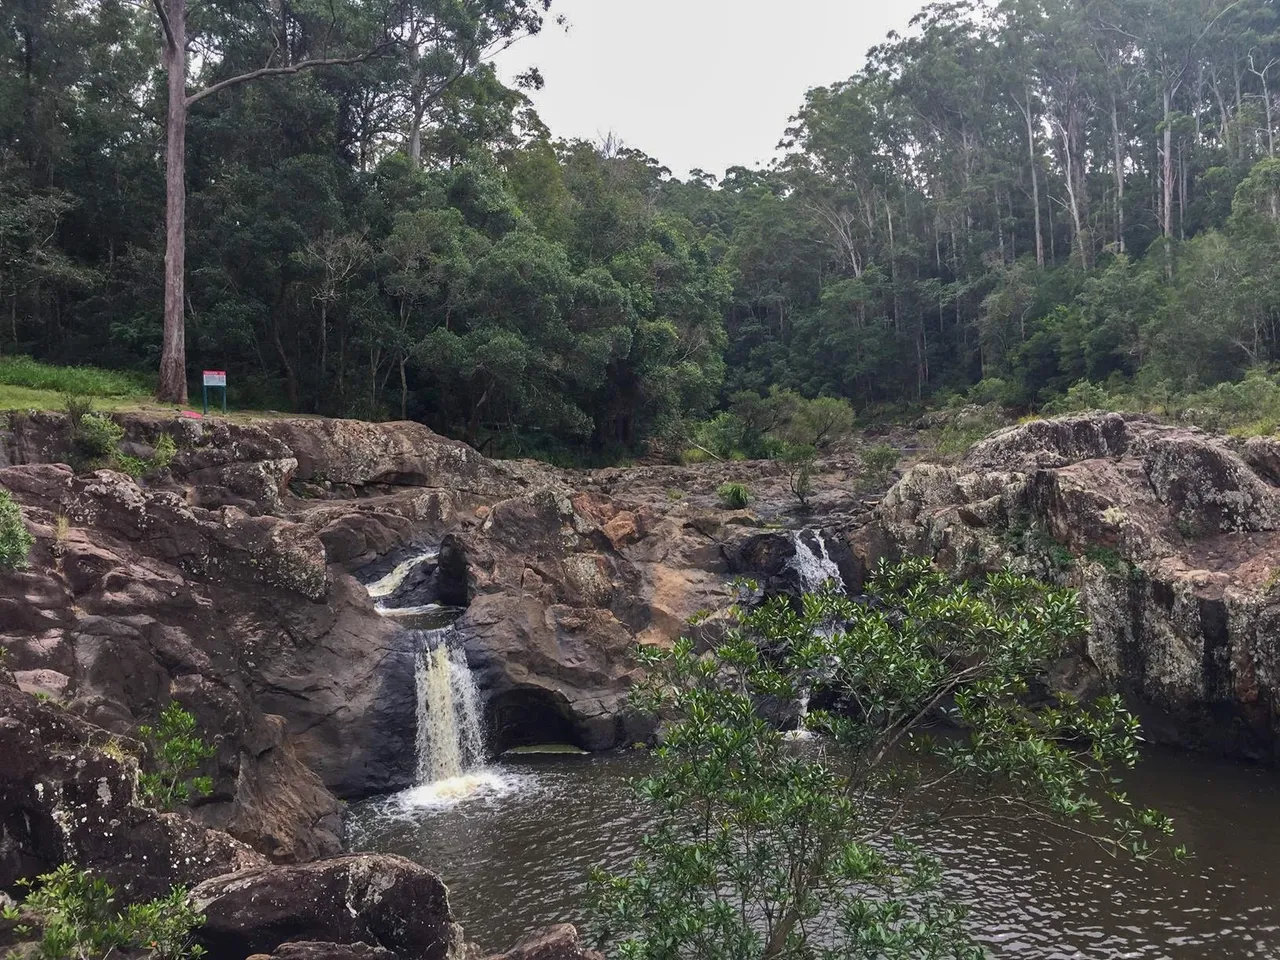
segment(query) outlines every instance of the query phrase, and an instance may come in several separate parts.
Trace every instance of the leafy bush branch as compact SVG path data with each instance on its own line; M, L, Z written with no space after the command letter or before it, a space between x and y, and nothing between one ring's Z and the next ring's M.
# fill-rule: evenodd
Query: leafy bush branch
M863 604L832 593L806 597L800 612L784 599L730 612L735 626L702 657L688 638L669 650L643 648L648 680L637 690L636 704L667 723L654 772L636 790L657 821L629 872L597 876L597 917L602 935L626 960L782 960L856 958L983 957L965 925L966 910L941 892L942 861L927 846L928 831L942 823L1012 822L1025 827L1059 827L1087 837L1113 855L1148 857L1170 844L1172 823L1158 811L1135 808L1115 778L1138 760L1138 724L1115 696L1084 704L1065 698L1038 713L1028 706L1029 681L1083 634L1086 626L1076 596L1003 572L977 584L954 583L923 560L879 568ZM756 710L760 698L795 699L805 689L833 707L809 714L807 726L826 735L818 751L800 749ZM964 733L935 740L928 729L942 720Z
M145 801L161 809L171 809L175 806L189 802L198 795L212 792L212 778L205 776L192 776L202 763L215 755L216 749L198 736L194 717L175 702L170 702L163 710L156 725L139 726L139 736L146 744L155 770L140 773L140 790Z
M117 909L115 890L103 879L65 863L52 872L39 877L36 882L18 881L32 890L20 907L7 907L2 918L15 923L19 936L38 935L35 954L42 960L106 960L124 953L161 960L194 960L206 952L193 941L192 932L204 923L204 917L190 905L186 889L175 887L167 896ZM7 955L13 960L19 956L16 951Z
M34 536L26 529L21 509L6 490L0 490L0 568L20 569L26 566L30 550L35 541Z

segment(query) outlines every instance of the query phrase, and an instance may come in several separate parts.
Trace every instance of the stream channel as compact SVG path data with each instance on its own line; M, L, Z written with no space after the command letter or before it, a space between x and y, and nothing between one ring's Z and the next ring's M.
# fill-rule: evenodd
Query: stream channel
M944 861L949 892L971 906L971 928L994 957L1182 960L1280 957L1280 772L1200 755L1152 748L1125 784L1135 803L1156 806L1174 818L1178 838L1193 855L1187 863L1112 859L1088 840L1044 837L1039 831L1011 829L1008 823L932 828L927 843ZM523 753L487 763L482 750L480 694L452 634L448 611L412 611L421 652L418 673L417 786L397 795L356 803L348 813L350 849L400 854L438 871L449 886L452 906L468 937L490 951L504 950L529 931L564 921L586 926L589 872L595 867L624 870L646 828L646 812L633 797L628 780L644 774L650 759L641 751L590 756L565 753ZM400 574L398 569L370 588L375 597Z

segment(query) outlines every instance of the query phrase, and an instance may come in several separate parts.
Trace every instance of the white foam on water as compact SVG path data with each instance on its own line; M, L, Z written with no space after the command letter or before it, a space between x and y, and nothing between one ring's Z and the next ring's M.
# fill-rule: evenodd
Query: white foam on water
M496 798L512 794L523 786L525 778L488 769L483 769L479 771L415 786L396 795L390 800L403 812L450 807L467 801Z
M440 604L432 603L418 606L400 607L387 607L380 604L376 605L377 612L383 616L393 618L403 618L437 613L449 609Z

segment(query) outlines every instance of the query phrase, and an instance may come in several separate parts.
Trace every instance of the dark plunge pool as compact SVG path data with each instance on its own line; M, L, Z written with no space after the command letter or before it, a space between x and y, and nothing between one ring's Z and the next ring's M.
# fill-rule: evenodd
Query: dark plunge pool
M1185 865L1113 861L1089 842L1053 842L1001 826L931 834L930 841L948 865L950 886L972 906L974 930L995 957L1052 958L1279 958L1280 948L1280 773L1192 755L1154 750L1130 779L1129 789L1136 801L1155 804L1175 818L1179 834L1195 856ZM498 789L454 804L439 798L424 806L390 798L362 803L349 811L352 849L399 853L438 871L450 886L452 904L469 937L490 950L504 949L529 930L557 922L583 923L587 877L592 867L621 868L627 863L646 821L625 781L644 770L644 755L529 756L496 764Z

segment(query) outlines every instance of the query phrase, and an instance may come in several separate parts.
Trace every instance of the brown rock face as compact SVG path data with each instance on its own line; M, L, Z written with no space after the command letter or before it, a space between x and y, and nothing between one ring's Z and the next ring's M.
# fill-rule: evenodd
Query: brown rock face
M749 479L763 515L783 518L790 496L778 465L723 465L704 476L678 467L568 474L528 463L495 463L416 424L383 424L307 419L238 423L121 416L131 450L154 450L166 432L179 448L169 467L137 481L106 469L80 476L51 460L65 454L70 433L64 419L43 416L10 418L0 484L14 493L38 539L29 571L0 572L0 640L23 688L57 697L75 715L125 737L176 697L218 743L214 792L193 811L204 825L223 828L279 862L304 861L339 850L339 806L334 799L397 789L411 782L415 725L414 636L378 611L353 573L434 547L439 551L426 599L468 609L456 628L486 697L495 747L550 739L602 749L646 737L647 725L627 710L636 642L670 643L694 613L724 605L732 573L757 573L756 554L787 564L787 534L762 532L752 511L726 512L716 504L715 486L727 478ZM835 466L825 473L820 500L838 512L862 509ZM762 537L778 550L745 550L743 540ZM672 497L672 489L687 482L693 492Z
M965 572L1012 567L1077 585L1093 627L1081 657L1108 687L1129 692L1146 710L1148 736L1270 759L1280 758L1280 657L1270 639L1280 627L1280 499L1277 445L1269 439L1240 442L1139 417L1099 414L1036 422L1003 430L976 444L956 467L921 465L909 472L886 496L873 523L851 536L864 564L896 551L924 554Z
M396 955L382 947L372 947L364 943L350 944L339 944L310 941L281 944L269 957L279 960L396 960ZM268 955L254 954L248 960L264 960Z
M212 960L240 960L250 954L283 951L276 956L333 956L299 944L287 950L282 945L302 941L383 948L403 960L441 960L458 955L462 944L461 929L454 923L444 885L435 874L401 857L358 855L337 858L299 866L254 868L209 880L192 889L192 902L207 918L197 934Z
M309 419L263 422L260 429L281 442L298 462L296 477L304 481L318 481L357 487L379 484L422 487L447 487L476 496L494 496L511 488L511 478L468 445L442 437L417 422L378 424L351 420Z

